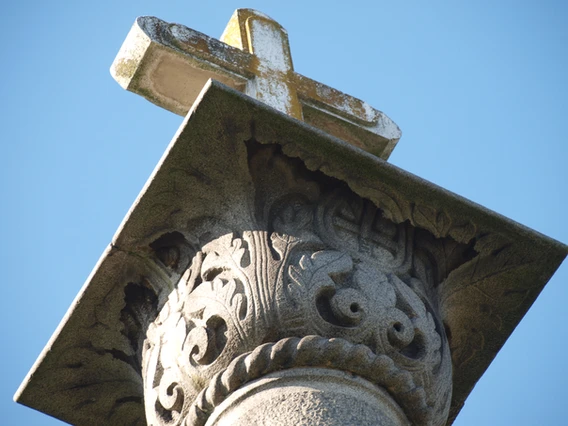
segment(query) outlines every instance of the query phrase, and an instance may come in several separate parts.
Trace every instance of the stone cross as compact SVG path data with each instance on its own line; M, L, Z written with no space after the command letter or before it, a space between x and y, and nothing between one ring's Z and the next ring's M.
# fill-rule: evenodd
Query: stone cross
M281 25L262 13L249 9L238 9L233 15L222 36L220 41L178 24L169 24L153 17L138 18L124 43L111 68L112 75L125 89L141 95L156 104L180 115L186 114L209 78L215 79L297 119L301 120L384 159L388 158L401 136L399 127L382 112L373 108L363 101L308 78L294 71L287 33Z

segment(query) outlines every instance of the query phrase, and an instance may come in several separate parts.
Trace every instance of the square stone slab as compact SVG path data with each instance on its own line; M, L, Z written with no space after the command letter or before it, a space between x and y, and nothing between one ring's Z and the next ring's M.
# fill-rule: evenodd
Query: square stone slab
M471 390L568 252L566 246L400 169L374 156L281 113L215 81L210 81L199 96L155 170L63 320L15 396L18 402L70 423L90 425L145 424L141 373L135 345L145 326L133 322L132 307L142 300L148 306L161 307L181 276L167 267L168 255L160 256L159 238L172 230L190 227L193 220L213 212L226 222L242 226L250 212L231 209L237 199L253 199L254 190L248 172L246 140L264 144L278 144L286 156L299 158L307 168L347 183L352 191L389 213L387 218L397 223L407 222L439 238L446 238L471 246L471 255L467 261L448 271L437 288L440 310L452 351L454 390L449 425L453 421Z

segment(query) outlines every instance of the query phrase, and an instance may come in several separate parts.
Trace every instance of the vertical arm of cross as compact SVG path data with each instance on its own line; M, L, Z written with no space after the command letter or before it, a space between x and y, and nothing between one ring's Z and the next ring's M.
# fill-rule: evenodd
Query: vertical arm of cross
M278 23L260 12L250 9L238 9L233 15L222 36L221 41L252 54L254 59L252 63L254 78L248 81L246 89L247 94L295 118L303 120L302 110L295 85L295 76L289 44L287 31Z

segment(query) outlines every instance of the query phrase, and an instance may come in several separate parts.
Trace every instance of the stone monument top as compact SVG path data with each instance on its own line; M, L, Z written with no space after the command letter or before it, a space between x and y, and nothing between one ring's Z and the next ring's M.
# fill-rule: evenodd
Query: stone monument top
M401 136L399 127L382 112L373 108L365 102L295 72L293 66L287 32L280 24L260 12L250 9L238 9L234 13L219 41L199 32L178 24L170 24L153 17L141 17L137 19L114 62L111 68L111 74L125 89L141 95L156 104L180 115L186 114L209 77L215 79L256 99L292 117L303 121L384 159L388 158Z

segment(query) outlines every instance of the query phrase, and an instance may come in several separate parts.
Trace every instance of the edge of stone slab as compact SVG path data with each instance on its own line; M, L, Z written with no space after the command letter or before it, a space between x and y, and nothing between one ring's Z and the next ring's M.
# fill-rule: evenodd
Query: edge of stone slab
M24 393L35 372L42 363L52 346L72 315L76 308L80 303L82 297L88 285L95 274L109 254L112 252L112 245L108 245L105 249L97 262L85 281L85 282L67 310L57 327L40 353L40 354L32 366L13 396L14 402L23 403L21 400Z

